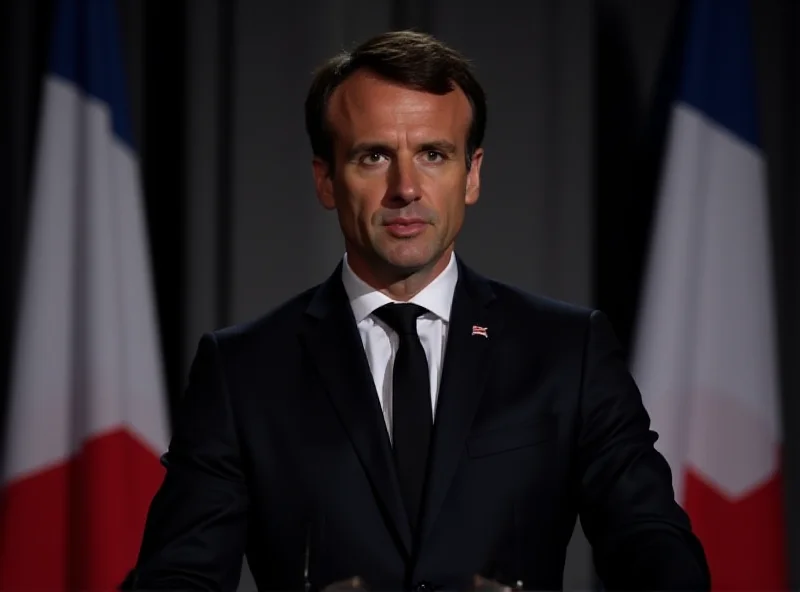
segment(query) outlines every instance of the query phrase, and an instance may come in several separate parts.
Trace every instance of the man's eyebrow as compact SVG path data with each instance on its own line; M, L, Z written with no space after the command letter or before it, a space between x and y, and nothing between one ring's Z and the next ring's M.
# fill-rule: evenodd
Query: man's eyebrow
M348 150L347 154L348 160L360 154L379 152L384 153L393 151L393 149L387 144L379 142L362 142L355 145Z
M426 151L430 150L439 151L448 154L454 154L458 151L456 145L451 142L447 140L434 140L432 141L424 142L421 146L421 151Z
M347 158L351 159L360 154L364 154L376 152L381 153L390 153L396 149L385 143L377 142L362 142L355 145L348 150ZM420 144L418 150L421 151L438 151L451 155L457 153L458 149L454 143L443 139L426 141Z

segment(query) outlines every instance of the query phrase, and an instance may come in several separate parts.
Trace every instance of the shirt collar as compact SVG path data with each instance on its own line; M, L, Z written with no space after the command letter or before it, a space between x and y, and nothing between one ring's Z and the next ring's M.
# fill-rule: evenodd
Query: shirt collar
M458 277L458 268L455 255L451 254L450 260L446 268L429 284L409 301L425 308L445 322L449 321L453 297ZM342 268L342 281L355 317L355 322L359 323L383 305L395 302L392 298L373 288L356 275L350 267L345 253Z

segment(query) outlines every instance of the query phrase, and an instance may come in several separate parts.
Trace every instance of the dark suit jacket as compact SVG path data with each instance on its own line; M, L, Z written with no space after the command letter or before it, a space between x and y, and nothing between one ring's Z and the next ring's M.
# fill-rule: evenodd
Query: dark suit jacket
M710 587L704 552L691 532L687 517L674 501L669 467L653 446L656 438L619 346L604 315L536 297L478 276L459 261L460 277L455 293L435 424L420 539L415 545L401 499L384 422L352 313L337 270L325 283L300 295L256 322L206 335L201 339L168 453L163 458L168 471L149 513L138 563L127 584L138 589L235 589L245 552L259 590L319 589L334 581L357 575L373 590L466 589L473 573L530 589L561 589L566 548L578 516L593 548L596 567L607 589L701 590ZM472 334L473 325L487 328L487 337Z

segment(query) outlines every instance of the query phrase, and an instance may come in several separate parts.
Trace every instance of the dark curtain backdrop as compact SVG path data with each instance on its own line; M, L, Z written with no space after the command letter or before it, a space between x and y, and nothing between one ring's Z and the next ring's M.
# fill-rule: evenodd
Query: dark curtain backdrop
M180 395L201 332L252 317L328 274L343 251L334 219L315 204L310 176L309 151L302 126L302 101L312 68L330 53L383 30L410 27L430 31L465 51L473 60L489 94L490 112L482 198L469 216L459 250L479 270L531 290L606 310L625 345L630 345L647 242L682 24L681 0L545 0L490 2L478 0L308 0L290 3L240 0L120 0L136 141L141 159L169 391L173 403ZM800 322L795 303L800 302L800 214L796 200L800 192L798 96L800 9L796 0L756 0L754 5L763 134L768 161L780 320L791 558L800 550L800 455L794 431L800 422L800 374L796 368ZM0 4L0 302L0 410L4 408L22 242L26 229L31 160L53 0L10 0ZM593 583L588 549L579 529L570 551L565 588L587 590ZM800 588L800 566L792 562L792 588ZM254 589L246 569L241 589Z
M5 410L5 394L9 378L9 364L21 251L25 229L30 166L33 150L40 91L39 84L46 57L46 47L49 30L50 2L7 2L0 4L0 95L0 181L2 188L0 195L0 298L0 409Z

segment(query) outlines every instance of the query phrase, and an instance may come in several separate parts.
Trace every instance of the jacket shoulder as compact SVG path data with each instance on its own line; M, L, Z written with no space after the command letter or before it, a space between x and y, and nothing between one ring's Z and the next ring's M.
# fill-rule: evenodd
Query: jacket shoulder
M502 308L510 333L518 339L527 341L533 340L556 351L565 348L573 351L582 350L588 343L593 335L616 348L622 347L611 321L605 313L599 309L525 291L501 282L490 281L498 305Z
M543 322L562 324L585 324L593 314L599 314L597 310L590 307L523 290L514 286L494 280L488 280L499 306L503 307L506 313L512 315L518 315L521 320L528 319Z
M229 354L246 351L262 351L263 346L274 347L276 343L286 343L286 340L297 333L302 318L320 285L316 285L296 295L261 315L247 321L214 330L209 333L217 343L219 348Z

